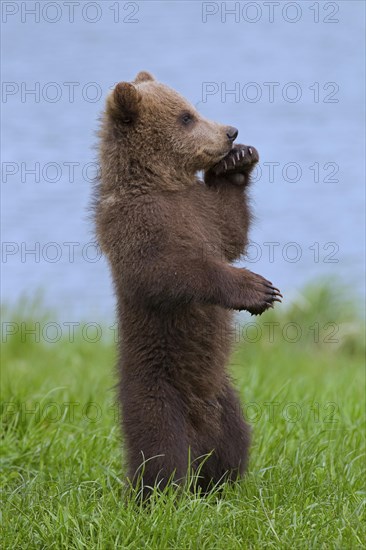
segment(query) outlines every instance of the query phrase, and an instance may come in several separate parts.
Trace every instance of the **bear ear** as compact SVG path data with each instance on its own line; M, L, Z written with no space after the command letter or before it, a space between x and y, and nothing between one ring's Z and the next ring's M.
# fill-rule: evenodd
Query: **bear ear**
M154 76L150 73L146 71L142 71L138 73L134 81L134 82L139 83L149 81L153 81L155 80Z
M125 124L129 124L134 122L138 115L138 107L141 100L141 95L134 85L127 82L120 82L115 87L112 93L107 100L107 112Z

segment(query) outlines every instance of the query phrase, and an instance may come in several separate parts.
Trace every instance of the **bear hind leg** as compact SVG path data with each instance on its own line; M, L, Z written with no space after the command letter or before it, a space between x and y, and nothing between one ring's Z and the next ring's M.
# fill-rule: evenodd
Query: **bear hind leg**
M147 397L132 400L130 396L135 394L129 390L129 396L122 396L123 414L123 428L127 453L128 477L134 487L141 488L144 499L151 494L153 487L159 486L159 490L163 490L171 480L178 483L184 481L187 472L188 458L188 449L187 434L183 406L178 395L170 388L158 388Z
M248 464L250 440L250 427L244 420L241 409L239 400L234 391L231 387L227 387L225 394L218 400L222 408L221 424L219 434L215 435L205 442L206 453L209 454L208 458L203 460L201 468L199 470L199 486L206 492L216 486L218 486L225 482L233 482L241 478L244 474Z

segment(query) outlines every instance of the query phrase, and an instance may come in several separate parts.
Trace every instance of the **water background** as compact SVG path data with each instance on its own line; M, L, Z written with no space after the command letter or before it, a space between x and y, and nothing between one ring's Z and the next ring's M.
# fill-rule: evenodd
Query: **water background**
M244 265L272 280L284 293L288 301L294 298L309 281L328 275L338 277L360 301L364 296L364 146L364 60L364 1L279 3L272 16L263 2L80 2L72 16L64 2L8 2L2 4L2 89L2 301L15 306L24 295L31 298L41 289L45 308L53 308L62 319L113 319L114 298L106 260L96 259L95 247L87 245L95 238L87 210L90 200L97 127L97 119L109 89L118 80L132 80L138 71L147 70L188 98L205 116L239 128L239 142L255 145L260 152L262 174L252 187L253 205L257 219L251 233L250 259ZM277 163L271 178L269 163ZM35 16L24 11L24 6L35 11ZM37 174L25 171L34 168ZM225 10L237 10L231 15Z

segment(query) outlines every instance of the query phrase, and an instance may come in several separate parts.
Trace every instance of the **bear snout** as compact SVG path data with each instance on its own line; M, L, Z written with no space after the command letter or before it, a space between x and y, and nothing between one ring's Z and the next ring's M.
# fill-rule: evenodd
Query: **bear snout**
M230 127L227 128L226 133L226 134L228 138L231 142L234 142L238 135L238 129L230 126Z

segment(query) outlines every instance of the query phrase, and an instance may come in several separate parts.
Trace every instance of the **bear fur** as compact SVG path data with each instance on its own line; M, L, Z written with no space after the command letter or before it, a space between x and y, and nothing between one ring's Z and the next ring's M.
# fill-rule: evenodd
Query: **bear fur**
M201 459L206 458L199 472L199 485L205 490L224 480L234 480L243 473L247 465L250 431L242 416L239 400L233 388L226 367L230 354L233 310L245 310L259 315L281 298L279 291L262 276L230 265L245 252L250 217L247 194L250 173L259 157L253 146L233 145L237 129L204 119L179 93L156 81L148 72L140 72L132 83L118 83L107 99L100 135L101 176L96 189L94 210L98 241L110 264L118 303L117 308L119 327L119 398L121 405L129 477L135 481L141 471L145 494L156 484L163 489L169 480L183 481L189 467L198 468ZM199 170L204 170L204 182L196 177Z

